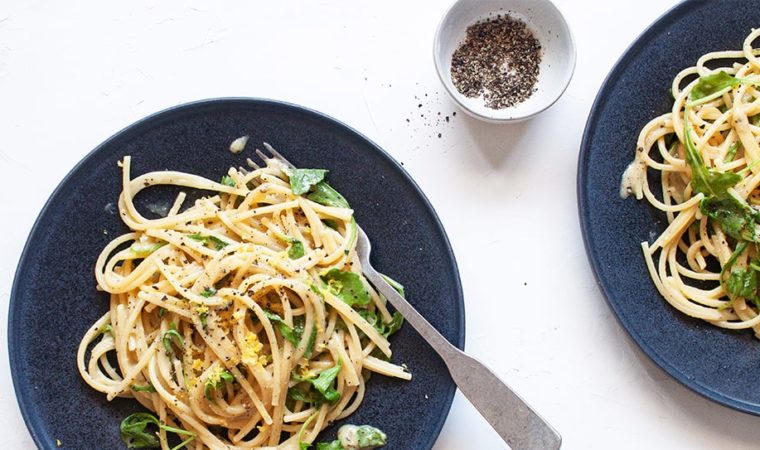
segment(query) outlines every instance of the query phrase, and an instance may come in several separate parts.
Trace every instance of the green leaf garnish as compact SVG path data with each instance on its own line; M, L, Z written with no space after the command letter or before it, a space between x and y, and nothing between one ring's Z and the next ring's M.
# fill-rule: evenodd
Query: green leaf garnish
M180 334L177 329L177 324L173 322L169 325L169 329L165 331L162 337L163 344L165 348L167 354L171 354L173 351L173 343L177 345L181 348L184 347L184 338Z
M98 329L98 333L101 334L109 333L113 334L113 329L111 324L110 323L106 323Z
M213 401L212 392L220 386L224 382L234 382L234 377L231 372L225 369L218 374L218 377L210 377L205 384L204 391L204 395L207 400Z
M345 450L340 441L341 440L335 440L331 442L323 442L317 443L316 450Z
M400 329L404 322L403 316L397 311L393 313L391 322L385 324L386 329L382 334L386 339L390 336L394 334Z
M215 236L206 236L199 233L195 233L186 236L189 238L200 242L205 245L209 243L215 243L215 250L220 250L229 245L230 243L223 240Z
M396 281L388 276L383 274L380 274L383 279L392 287L403 297L405 297L405 295L404 286L400 283Z
M720 72L700 77L699 81L694 87L690 93L690 98L692 101L700 99L716 93L730 87L734 87L742 82L740 80L722 70Z
M324 181L316 184L306 198L317 203L328 206L343 208L350 208L349 204L345 198L328 184Z
M742 200L730 195L723 198L715 197L704 198L700 203L700 210L706 215L717 222L725 233L738 240L757 241L756 230L756 220L760 214Z
M324 224L324 225L334 230L338 230L339 228L339 224L336 220L330 219L321 219Z
M307 340L307 345L304 353L304 357L309 358L312 356L315 344L317 333L317 329L315 325L313 328L312 326L312 331L308 341Z
M136 243L131 245L130 250L138 256L143 257L147 256L167 244L166 242L161 242L153 244L140 244Z
M150 413L135 413L125 418L120 425L120 434L122 439L127 446L127 448L134 449L159 447L160 443L156 434L145 431L149 424L159 425L158 419Z
M757 272L751 269L732 269L726 282L726 289L731 297L740 297L748 299L753 299L756 295L758 285Z
M303 244L300 240L292 239L290 247L288 251L288 255L290 259L299 259L305 255L305 249Z
M306 391L301 390L296 387L293 387L288 390L288 397L293 400L297 401L301 401L308 404L312 405L318 409L324 402L324 398L320 395L314 391L310 390Z
M217 293L216 289L211 287L207 287L199 294L205 298L209 298L213 296Z
M304 256L305 252L305 248L303 243L299 240L295 238L290 237L277 231L273 231L274 236L281 240L290 244L288 250L288 255L290 259L298 259Z
M707 196L725 197L727 189L737 184L741 179L741 175L731 172L717 172L707 168L702 157L697 150L692 139L688 119L689 109L687 108L684 115L684 132L686 144L686 159L692 171L692 177L691 184L695 191L705 194Z
M332 293L350 306L358 305L359 306L366 306L371 300L369 293L366 289L359 275L353 272L348 272L337 269L332 269L320 277L327 284L329 289Z
M387 437L384 432L374 427L367 425L362 425L357 427L356 432L357 440L357 444L359 448L382 446L387 443Z
M378 333L387 338L398 331L401 327L404 321L403 317L398 311L394 312L391 322L383 323L382 318L373 311L365 310L359 310L358 313L379 332Z
M190 437L171 449L172 450L178 450L184 447L196 437L195 433L182 429L168 426L159 421L157 417L149 413L141 412L130 415L123 420L120 425L120 436L129 449L156 448L160 446L160 442L155 432L149 432L145 429L150 425L154 425L160 429L180 435Z
M283 318L272 312L267 310L263 310L265 316L273 323L277 326L283 338L290 342L295 347L297 347L300 341L303 331L303 327L296 327L295 329L286 324Z
M149 383L149 384L145 386L135 385L131 385L130 387L133 391L140 392L146 392L153 393L157 392L154 386L153 385Z
M738 142L734 142L729 148L726 154L726 156L724 162L732 162L737 152L739 147Z
M317 378L309 380L309 381L320 394L330 403L335 403L340 397L340 393L332 386L342 367L342 360L338 359L337 365L331 368L322 371Z
M236 187L236 184L234 180L231 176L227 175L221 177L220 183L224 185L232 187Z
M288 169L286 172L289 178L291 188L296 195L301 195L307 192L315 185L324 180L324 178L328 171L324 169Z

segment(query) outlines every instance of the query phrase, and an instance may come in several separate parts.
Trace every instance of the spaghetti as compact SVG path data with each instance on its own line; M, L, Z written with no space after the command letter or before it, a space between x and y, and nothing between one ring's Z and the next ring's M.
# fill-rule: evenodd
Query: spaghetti
M758 141L760 134L760 50L753 48L753 42L760 34L760 28L745 38L742 50L713 52L703 55L694 66L681 71L672 82L673 110L650 121L640 132L634 160L622 176L621 196L635 195L638 200L643 198L666 215L669 226L650 244L643 241L642 246L648 270L658 290L673 307L688 315L726 329L752 329L760 339L760 292L758 286L760 267L760 234L757 226L760 222L760 148ZM653 192L647 177L649 168L658 174L661 184L660 193Z
M139 445L141 437L168 450L172 432L183 442L174 448L209 449L298 449L314 441L319 432L334 421L347 417L361 405L370 371L407 380L412 374L390 362L391 350L387 337L401 326L402 318L389 312L383 299L363 277L356 251L356 224L347 201L322 180L326 170L288 168L276 159L268 159L266 166L252 171L231 168L219 183L191 174L170 171L152 172L130 179L130 156L121 161L123 190L119 198L120 217L132 231L109 242L94 265L98 288L110 294L110 309L84 335L77 356L79 370L85 382L111 399L131 396L157 415L158 434L141 435L153 416L139 414L122 423L122 436L130 447ZM216 192L181 210L187 196L181 192L165 217L149 219L138 213L133 199L141 190L158 185L171 185Z

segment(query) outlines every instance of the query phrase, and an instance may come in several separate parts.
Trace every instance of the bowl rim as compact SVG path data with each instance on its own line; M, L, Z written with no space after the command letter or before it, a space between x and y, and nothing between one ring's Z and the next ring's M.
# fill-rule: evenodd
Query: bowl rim
M461 109L471 116L487 122L496 123L514 123L526 120L536 116L554 105L566 91L573 77L577 61L577 52L573 33L561 9L551 0L533 0L546 4L556 12L566 31L563 35L570 46L570 62L565 79L561 82L561 86L556 95L544 104L526 114L508 117L498 117L481 113L470 108L460 99L461 93L453 91L446 81L439 56L439 47L443 25L447 22L452 11L457 4L465 0L454 0L449 6L437 25L433 42L433 59L438 77L448 94Z

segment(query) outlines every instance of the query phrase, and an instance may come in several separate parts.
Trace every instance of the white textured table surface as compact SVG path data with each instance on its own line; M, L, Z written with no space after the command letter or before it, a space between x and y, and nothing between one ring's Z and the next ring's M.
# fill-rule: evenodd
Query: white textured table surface
M567 92L553 108L529 122L512 126L484 125L459 113L448 122L438 119L457 110L436 78L431 55L433 32L448 2L322 2L318 4L274 2L166 2L138 0L107 5L98 1L0 1L0 202L4 209L0 232L0 449L34 449L17 407L9 371L6 347L7 305L15 266L30 228L46 198L73 165L106 137L146 115L181 102L220 96L261 96L298 103L324 112L357 128L402 162L433 203L449 235L461 270L467 311L467 350L487 363L561 431L566 449L725 449L757 447L760 442L760 419L713 404L675 383L641 354L616 322L596 286L584 252L577 217L575 186L577 155L587 113L600 84L619 55L645 27L675 2L668 0L606 1L557 0L575 34L578 53L577 70ZM445 450L507 448L459 394L434 449ZM474 228L469 219L475 215L488 229Z

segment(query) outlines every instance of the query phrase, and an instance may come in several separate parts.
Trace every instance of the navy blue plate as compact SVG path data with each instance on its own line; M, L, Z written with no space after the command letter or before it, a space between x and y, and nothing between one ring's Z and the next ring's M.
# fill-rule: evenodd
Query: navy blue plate
M127 231L113 208L121 191L120 170L116 164L124 155L133 155L133 176L149 171L167 169L184 171L218 179L231 166L245 165L245 156L253 156L252 148L267 140L297 166L328 168L330 182L355 208L357 220L373 241L373 265L405 285L410 302L455 345L464 346L464 305L457 267L448 240L436 214L416 184L390 156L355 130L322 114L290 104L258 99L221 99L192 103L165 110L133 124L107 140L81 161L60 184L43 209L31 233L19 263L11 295L9 318L9 353L14 385L22 413L36 444L43 449L57 450L56 439L61 441L63 449L124 449L117 428L122 418L141 409L134 400L118 399L110 403L80 379L75 362L76 349L86 329L107 310L108 296L95 290L93 267L97 255L112 238ZM431 448L447 416L456 389L444 364L409 325L391 339L395 362L406 363L415 377L411 383L373 375L362 407L346 421L371 424L387 431L390 441L386 449L423 450ZM231 141L242 135L250 135L249 147L239 156L227 151ZM334 437L337 424L321 434L323 441Z
M674 378L698 393L717 402L745 412L760 414L760 390L757 385L760 371L760 342L749 333L727 331L688 317L669 306L656 289L647 272L640 245L645 240L650 242L663 231L667 223L664 215L650 207L646 201L622 200L618 194L621 175L633 157L639 131L651 119L670 110L673 103L668 91L675 75L684 68L694 65L700 56L710 51L741 49L744 40L753 27L760 26L760 1L726 0L722 1L688 1L678 5L655 22L625 53L609 75L598 95L590 114L581 147L578 171L578 196L580 219L588 256L600 286L610 306L625 329L648 356Z

